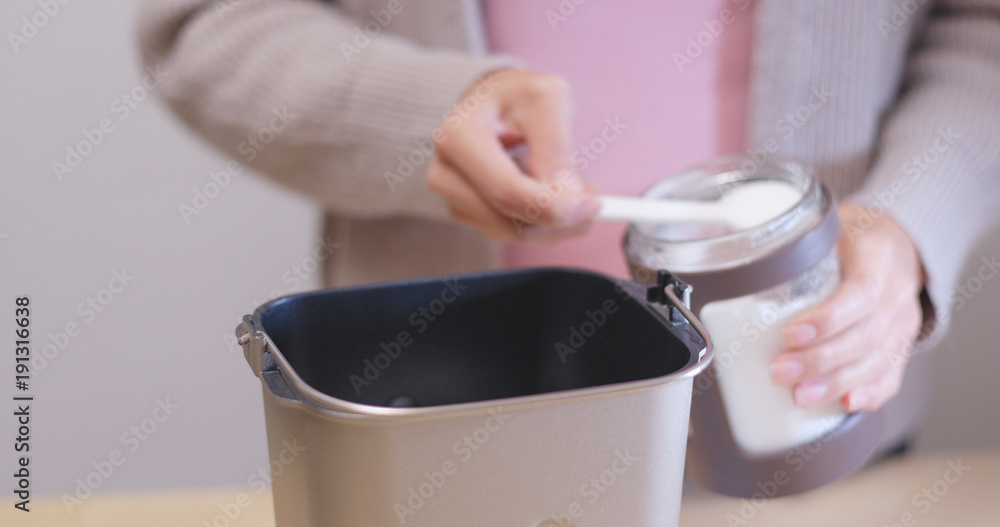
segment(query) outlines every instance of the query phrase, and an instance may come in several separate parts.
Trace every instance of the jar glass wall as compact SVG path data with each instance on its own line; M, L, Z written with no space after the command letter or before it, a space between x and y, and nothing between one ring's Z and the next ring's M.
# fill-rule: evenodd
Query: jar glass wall
M837 427L846 415L837 402L805 410L794 405L791 388L772 383L769 365L784 349L783 328L791 318L826 299L839 284L840 270L835 245L837 227L833 201L829 193L804 166L790 161L773 161L763 165L744 155L723 157L666 178L647 191L643 197L717 200L737 187L760 181L782 181L802 194L796 204L786 210L776 210L772 219L752 228L736 230L720 224L632 224L627 232L625 250L636 279L647 283L656 269L667 269L693 285L694 308L713 339L717 355L713 367L728 427L735 443L747 454L767 454L808 442Z

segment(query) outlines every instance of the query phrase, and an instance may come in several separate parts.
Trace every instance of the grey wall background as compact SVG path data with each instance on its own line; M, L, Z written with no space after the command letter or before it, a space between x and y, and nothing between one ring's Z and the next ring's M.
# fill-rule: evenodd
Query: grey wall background
M1000 276L981 280L980 270L985 266L983 259L993 262L1000 260L1000 229L994 229L979 245L969 257L963 274L965 290L958 293L968 301L954 316L952 329L944 341L934 350L936 374L931 389L933 394L928 416L919 432L917 447L923 449L958 448L1000 445L1000 390L996 381L1000 366Z
M123 118L121 95L142 84L133 29L137 1L107 0L99 3L69 2L17 52L0 45L2 110L3 187L0 199L0 330L4 352L0 394L14 392L12 362L13 301L16 295L30 294L35 354L52 341L66 345L31 379L33 488L39 493L68 493L115 450L122 451L125 462L99 484L97 492L192 486L240 485L267 463L260 389L238 350L224 342L242 315L276 292L288 293L318 286L316 273L298 286L282 277L306 260L315 243L319 214L309 202L248 173L238 175L187 225L177 208L212 181L209 172L223 170L229 160L206 147L182 128L154 95L141 102ZM970 447L1000 443L1000 396L994 386L1000 360L995 344L1000 338L1000 280L987 281L956 317L954 332L942 347L934 407L918 439L920 448ZM61 183L50 163L66 159L66 147L86 139L81 131L97 128L107 118L115 127ZM135 277L91 320L77 306L96 296L120 269ZM22 19L40 10L35 2L5 2L0 7L3 32L20 32ZM142 440L130 433L166 399L179 407ZM968 277L977 272L979 256L991 257L1000 251L1000 231L995 231L971 259ZM8 445L14 434L10 400L5 398L0 420L0 444ZM13 471L13 455L4 446L0 468ZM78 335L65 339L58 335L71 322L81 327Z
M212 171L224 170L229 160L206 147L181 127L153 93L123 117L121 95L141 85L142 73L135 48L134 22L138 1L106 0L98 3L70 2L15 55L6 38L0 47L2 99L3 190L0 194L0 282L0 334L5 335L0 394L13 392L13 306L15 294L31 294L35 354L70 322L82 328L33 379L32 456L34 489L41 494L69 492L115 449L126 459L96 490L101 491L164 487L244 484L250 475L267 464L260 388L240 353L226 346L222 335L231 335L241 316L268 298L272 291L293 292L282 276L311 252L320 216L310 203L248 173L233 178L201 213L184 222L178 205L192 203L195 188L204 190ZM67 147L85 139L81 130L97 128L106 117L115 127L62 183L53 175L52 161L65 161ZM77 305L98 294L121 268L135 277L89 324ZM137 436L121 437L153 415L158 398L180 407L132 452ZM11 401L5 395L0 414L0 468L13 474ZM20 30L20 19L40 9L36 2L7 2L0 6L3 33ZM319 276L313 276L298 289L317 287Z

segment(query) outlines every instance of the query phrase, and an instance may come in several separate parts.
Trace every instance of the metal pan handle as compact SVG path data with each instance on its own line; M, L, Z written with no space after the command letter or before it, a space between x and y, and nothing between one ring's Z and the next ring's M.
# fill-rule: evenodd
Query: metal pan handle
M690 310L691 286L682 282L667 270L658 270L656 284L647 288L647 301L654 304L665 306L668 311L668 320L673 323L688 323L705 343L705 347L699 355L699 360L706 358L707 353L710 359L713 352L713 344L707 331L700 321Z
M237 342L243 349L245 358L256 376L260 378L262 372L276 369L277 365L268 349L268 340L262 329L258 328L252 315L244 315L242 322L236 328L235 333L237 337Z

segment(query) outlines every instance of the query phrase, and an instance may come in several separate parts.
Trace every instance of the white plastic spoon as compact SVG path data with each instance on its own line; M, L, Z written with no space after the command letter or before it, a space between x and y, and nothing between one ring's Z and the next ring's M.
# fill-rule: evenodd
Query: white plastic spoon
M802 193L786 182L771 180L760 180L746 183L733 188L714 201L667 199L652 199L618 196L601 196L602 207L596 219L611 221L624 221L632 223L722 223L738 231L754 227L778 216L793 207L802 197Z

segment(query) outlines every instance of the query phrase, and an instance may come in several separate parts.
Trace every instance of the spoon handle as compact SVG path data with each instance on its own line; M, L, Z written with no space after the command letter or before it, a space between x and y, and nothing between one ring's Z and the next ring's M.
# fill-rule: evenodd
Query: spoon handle
M632 223L679 223L702 222L717 222L724 221L719 212L714 202L654 199L646 199L633 197L601 195L602 207L595 219L607 221L624 221Z

